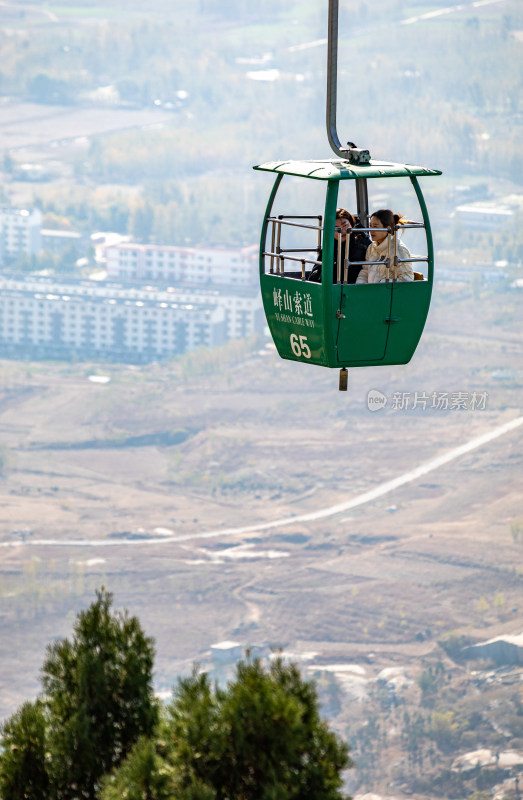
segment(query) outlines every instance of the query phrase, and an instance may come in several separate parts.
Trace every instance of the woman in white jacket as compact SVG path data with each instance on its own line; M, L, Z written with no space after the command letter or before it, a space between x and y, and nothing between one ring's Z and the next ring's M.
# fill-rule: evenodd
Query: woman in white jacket
M366 262L381 262L379 263L369 263L363 266L356 280L356 284L371 283L383 283L387 281L413 281L414 277L412 263L404 260L410 258L410 252L400 240L396 226L402 224L402 218L388 209L380 209L372 214L370 221L370 233L372 241L367 249L365 258Z

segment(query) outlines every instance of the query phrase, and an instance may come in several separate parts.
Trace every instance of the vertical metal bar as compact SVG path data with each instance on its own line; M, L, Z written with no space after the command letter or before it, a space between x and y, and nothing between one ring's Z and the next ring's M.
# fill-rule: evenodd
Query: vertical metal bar
M337 132L336 125L337 80L338 44L338 0L329 0L328 31L327 81L326 123L328 139L332 150L340 157L345 157L347 150L343 151Z
M397 280L398 255L397 248L397 230L395 225L392 236L393 247L393 251L394 255L393 262L394 269L393 270L393 281L396 282Z
M357 213L358 218L362 227L369 227L368 188L366 179L362 178L355 181L356 185Z
M265 275L265 258L263 254L266 249L265 245L267 233L268 219L271 215L273 205L276 194L283 178L283 173L279 173L275 179L267 205L263 224L260 239L259 266L260 280L262 280L262 276Z
M342 236L340 230L339 237L337 243L338 247L337 254L337 284L341 283L342 256Z
M390 254L391 231L389 227L387 237L387 250L386 273L386 283L390 282L390 265L391 263Z
M347 284L348 280L348 261L350 246L350 237L352 233L352 229L347 236L345 248L345 256L343 262L344 269L343 272L343 283Z
M275 224L277 228L276 244L276 248L275 252L279 255L281 251L281 229L282 225L281 220L281 215L279 215L278 222ZM280 259L280 274L284 275L283 274L283 258Z
M301 261L302 267L302 280L305 280L305 260L303 260Z
M352 142L348 142L346 147L342 146L337 133L336 120L337 88L338 44L338 12L339 0L329 0L328 36L327 75L326 122L328 140L333 152L343 159L347 159L353 163L369 163L370 155L368 151L358 149Z
M333 268L335 253L334 247L336 243L335 236L335 217L337 205L339 185L339 181L329 181L327 183L327 190L325 204L322 257L322 282L323 286L332 286L334 279ZM328 292L324 292L323 296L324 300L324 311L327 315L330 300L330 296Z
M322 224L322 216L318 215L319 226L318 229L318 240L317 242L318 256L320 252L322 244L321 237L322 232L321 228Z
M409 177L416 193L422 214L424 223L427 243L428 273L428 280L431 284L433 280L434 261L433 242L429 218L426 204L417 179L414 175Z
M341 307L341 298L342 290L338 287L333 287L333 275L335 220L336 210L338 206L339 180L328 180L324 211L323 243L322 256L322 307L324 324L323 333L323 340L325 351L324 364L331 366L339 366L337 347L338 331L339 327L328 323L336 309Z
M280 274L283 278L284 274L284 256L279 255L280 267Z
M271 237L271 254L275 252L274 247L275 249L275 225L274 221L271 221L272 228ZM274 255L271 255L270 260L270 274L274 274Z

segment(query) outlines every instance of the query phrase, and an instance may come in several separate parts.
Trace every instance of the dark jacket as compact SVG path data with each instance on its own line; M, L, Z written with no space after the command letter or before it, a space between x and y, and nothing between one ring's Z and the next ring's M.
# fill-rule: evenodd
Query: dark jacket
M366 232L358 231L359 224L352 229L350 236L348 274L347 283L351 284L355 283L361 269L363 265L351 263L354 262L364 262L367 249L371 243L371 239ZM316 265L310 273L308 280L316 282L321 282L321 265ZM337 267L338 245L335 239L334 246L333 283L337 282ZM345 259L346 241L342 245L342 259ZM319 253L318 260L322 259L322 253ZM342 268L341 277L343 282L343 266Z

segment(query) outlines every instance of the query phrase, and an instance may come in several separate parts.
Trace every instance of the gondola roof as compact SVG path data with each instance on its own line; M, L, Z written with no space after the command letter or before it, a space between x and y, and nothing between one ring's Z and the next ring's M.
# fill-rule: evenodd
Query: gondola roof
M399 177L441 175L440 170L414 165L372 160L366 164L354 164L347 160L330 158L322 160L302 160L274 161L255 166L254 169L258 170L314 179L336 181L351 179L366 178Z

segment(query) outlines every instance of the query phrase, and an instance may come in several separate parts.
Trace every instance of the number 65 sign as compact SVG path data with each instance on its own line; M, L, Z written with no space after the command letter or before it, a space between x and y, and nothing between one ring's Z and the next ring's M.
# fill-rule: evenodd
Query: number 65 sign
M299 336L294 333L290 335L290 342L291 348L293 352L296 357L303 357L307 359L311 359L311 351L307 343L307 336Z

